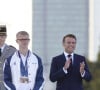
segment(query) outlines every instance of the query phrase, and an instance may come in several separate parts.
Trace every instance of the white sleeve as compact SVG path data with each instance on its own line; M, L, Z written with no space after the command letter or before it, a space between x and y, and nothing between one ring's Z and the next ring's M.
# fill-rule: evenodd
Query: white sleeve
M63 70L65 73L66 75L68 72L68 71L64 69L64 68L63 66Z

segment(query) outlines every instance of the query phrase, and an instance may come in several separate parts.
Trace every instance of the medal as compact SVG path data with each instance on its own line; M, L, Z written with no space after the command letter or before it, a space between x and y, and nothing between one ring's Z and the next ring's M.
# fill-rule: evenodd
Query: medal
M28 77L20 77L20 82L23 83L29 83L29 81Z

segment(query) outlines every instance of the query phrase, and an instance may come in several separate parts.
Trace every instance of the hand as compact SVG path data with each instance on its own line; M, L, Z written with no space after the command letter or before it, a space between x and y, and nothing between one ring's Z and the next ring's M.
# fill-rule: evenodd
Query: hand
M84 71L85 63L83 62L81 63L80 64L80 73L83 74L85 70Z
M69 68L71 61L69 58L68 60L66 60L64 67L65 71L66 70Z

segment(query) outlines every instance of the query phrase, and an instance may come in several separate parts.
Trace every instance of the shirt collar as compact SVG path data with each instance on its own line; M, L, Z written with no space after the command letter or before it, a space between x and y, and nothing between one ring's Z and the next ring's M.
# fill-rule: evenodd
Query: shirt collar
M6 45L5 43L1 48L1 51L2 53Z
M70 53L68 53L64 51L65 58L66 57L69 55L69 54ZM70 56L71 54L73 58L74 53L71 53Z
M19 58L18 51L20 50L17 50L16 53L16 54ZM29 53L28 57L30 57L31 53L30 49L29 51ZM20 55L25 57L27 56L25 56L20 53Z

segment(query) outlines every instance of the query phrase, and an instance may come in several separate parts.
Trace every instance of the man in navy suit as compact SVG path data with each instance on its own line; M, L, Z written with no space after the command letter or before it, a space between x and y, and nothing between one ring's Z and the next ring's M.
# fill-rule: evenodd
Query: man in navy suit
M56 90L82 90L84 89L82 83L82 81L83 79L87 81L90 81L92 77L88 67L86 61L85 57L74 53L74 52L76 45L76 36L72 34L69 34L63 37L63 41L64 53L55 57L53 57L51 65L50 74L50 79L52 82L56 82L57 80Z

